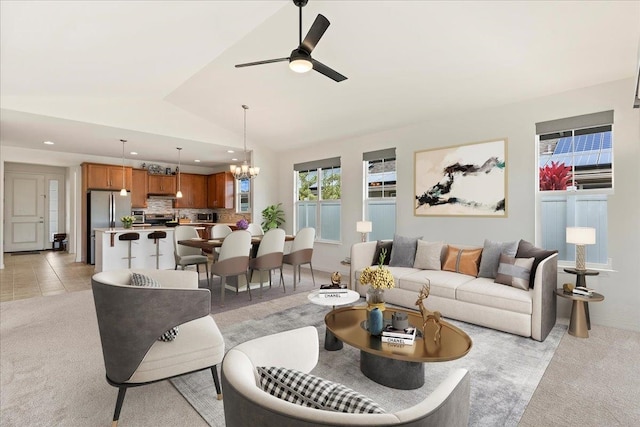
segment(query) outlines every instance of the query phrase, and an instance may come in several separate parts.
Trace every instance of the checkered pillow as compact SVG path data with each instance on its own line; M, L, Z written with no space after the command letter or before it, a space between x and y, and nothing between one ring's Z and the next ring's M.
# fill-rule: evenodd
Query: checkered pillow
M133 272L131 276L130 284L133 286L150 287L158 288L162 286L158 281L151 277L141 274ZM164 342L168 342L172 341L176 338L179 331L178 326L176 326L163 333L158 339L159 340Z
M323 410L328 410L352 413L386 413L383 409L370 399L340 384L334 383L316 376L290 369L275 367L256 367L260 378L260 385L263 390L272 395L292 403Z

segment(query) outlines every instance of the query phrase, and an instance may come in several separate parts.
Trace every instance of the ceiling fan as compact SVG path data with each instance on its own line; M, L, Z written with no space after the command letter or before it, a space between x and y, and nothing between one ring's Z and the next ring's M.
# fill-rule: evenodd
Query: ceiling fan
M303 41L302 38L302 9L308 2L308 0L293 0L293 2L299 9L299 46L291 52L289 57L266 60L235 65L236 68L279 62L289 61L289 68L298 73L303 73L313 69L337 82L348 79L345 76L312 58L311 53L320 39L327 29L330 24L327 18L319 13Z

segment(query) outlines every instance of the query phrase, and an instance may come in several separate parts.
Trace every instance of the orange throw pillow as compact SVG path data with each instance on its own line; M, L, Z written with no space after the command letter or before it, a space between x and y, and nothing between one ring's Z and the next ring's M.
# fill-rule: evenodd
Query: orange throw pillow
M445 261L443 265L442 270L455 272L476 277L478 276L480 257L481 259L482 248L474 249L462 249L452 246L448 246L448 249Z

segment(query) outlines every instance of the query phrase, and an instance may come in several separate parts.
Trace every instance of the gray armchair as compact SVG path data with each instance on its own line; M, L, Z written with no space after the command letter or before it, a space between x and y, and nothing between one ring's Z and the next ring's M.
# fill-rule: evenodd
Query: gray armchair
M226 427L246 426L277 427L368 425L393 426L399 425L407 427L428 426L466 427L468 425L470 402L470 378L466 369L455 369L429 396L414 406L394 413L374 414L361 414L337 412L308 407L289 402L265 392L257 384L256 366L275 366L293 369L307 373L311 371L317 363L319 354L318 333L315 327L308 326L247 341L229 350L225 356L222 366L222 380L225 391L224 407Z
M209 289L198 289L198 274L192 271L156 270L132 270L157 280L163 287L148 287L130 286L131 270L115 270L95 274L92 278L92 287L106 372L106 379L109 384L119 389L112 425L116 427L127 388L144 385L204 369L211 369L218 397L222 398L217 368L224 355L224 340L210 313L211 296ZM164 342L157 340L163 333L178 325L180 331L172 342Z

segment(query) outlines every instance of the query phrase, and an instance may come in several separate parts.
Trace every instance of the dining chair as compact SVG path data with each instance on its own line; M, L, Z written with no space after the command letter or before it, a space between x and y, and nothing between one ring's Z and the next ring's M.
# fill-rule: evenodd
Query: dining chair
M300 266L304 264L309 264L312 276L313 283L315 287L315 280L312 265L313 248L315 236L315 229L311 227L300 229L293 241L290 252L284 255L283 260L283 264L288 264L293 266L293 281L294 291L296 288L296 271L297 269L298 281L300 281Z
M232 232L232 229L228 225L224 224L217 224L212 227L211 232L211 239L220 239L224 238ZM214 248L212 254L214 261L218 259L220 252L220 248Z
M260 224L256 223L250 223L248 226L247 230L251 233L252 236L263 236L265 233L262 228Z
M195 265L199 276L199 266L204 263L207 275L207 283L209 287L211 286L209 277L208 264L208 258L201 249L178 244L178 241L199 238L197 230L192 226L176 226L174 233L174 249L175 265L174 270L180 266L183 271L187 265Z
M252 299L248 272L251 247L251 234L245 230L236 230L226 236L220 248L220 253L217 261L211 267L211 279L213 279L214 274L221 277L221 306L224 305L225 289L227 277L240 276L244 274L245 276L250 299ZM238 283L239 277L236 278L236 295L238 292Z
M272 271L276 269L280 269L280 280L283 287L283 292L286 292L284 282L282 269L283 261L283 256L285 237L285 231L282 229L271 229L265 233L260 242L256 256L249 261L249 267L252 273L257 270L260 275L260 298L262 298L263 284L263 279L262 272L268 271L269 277L269 288L272 284Z

